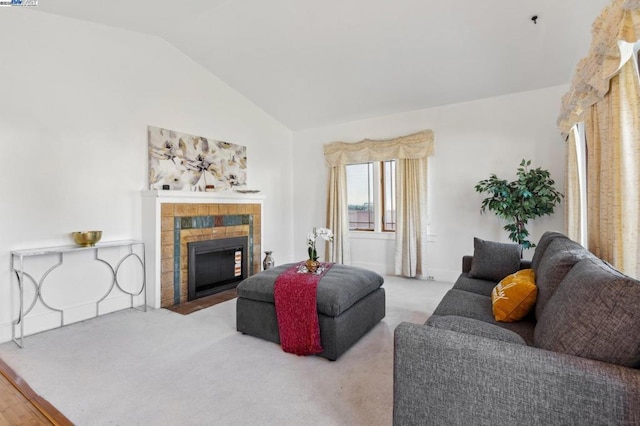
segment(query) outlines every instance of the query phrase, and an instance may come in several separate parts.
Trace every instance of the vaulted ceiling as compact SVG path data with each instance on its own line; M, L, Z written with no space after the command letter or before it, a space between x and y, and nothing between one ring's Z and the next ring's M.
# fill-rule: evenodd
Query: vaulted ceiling
M62 15L162 37L289 128L297 130L393 113L437 106L569 83L576 64L588 52L592 22L609 0L327 0L320 1L302 0L108 0L40 0L38 11ZM537 24L530 19L538 15Z

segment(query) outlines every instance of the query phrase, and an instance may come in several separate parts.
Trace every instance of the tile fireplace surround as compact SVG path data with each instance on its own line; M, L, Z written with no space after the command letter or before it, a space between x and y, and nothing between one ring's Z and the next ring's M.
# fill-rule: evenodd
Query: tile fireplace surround
M248 237L248 254L247 267L249 276L261 271L262 211L264 196L257 194L241 194L232 192L142 191L142 225L143 239L147 248L147 299L150 306L157 308L170 306L187 301L188 281L188 256L187 243L192 242L244 236Z

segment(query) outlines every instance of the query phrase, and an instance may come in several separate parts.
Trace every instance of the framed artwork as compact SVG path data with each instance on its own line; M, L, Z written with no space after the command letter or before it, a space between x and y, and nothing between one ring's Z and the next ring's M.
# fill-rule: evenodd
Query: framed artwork
M149 189L165 189L187 191L221 191L228 190L234 187L244 187L246 183L246 147L230 143L187 134L148 125L149 179Z

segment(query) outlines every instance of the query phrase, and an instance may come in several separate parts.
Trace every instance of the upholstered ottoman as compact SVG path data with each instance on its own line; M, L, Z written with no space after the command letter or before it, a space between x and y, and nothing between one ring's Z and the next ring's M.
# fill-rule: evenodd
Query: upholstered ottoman
M320 280L317 287L317 304L321 342L323 350L319 355L331 360L335 360L380 321L385 315L385 293L382 287L384 279L375 272L360 268L336 264ZM280 342L274 299L274 283L279 274L295 264L287 264L261 272L242 281L237 287L238 296L236 325L239 332L264 339L276 343Z

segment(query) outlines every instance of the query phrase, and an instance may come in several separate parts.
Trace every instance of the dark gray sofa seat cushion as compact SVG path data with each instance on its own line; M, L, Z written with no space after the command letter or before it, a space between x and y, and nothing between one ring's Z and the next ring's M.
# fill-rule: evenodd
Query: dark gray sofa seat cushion
M328 272L321 279L317 287L317 302L318 312L325 315L334 317L338 316L364 297L382 286L384 281L383 277L376 273L366 269L338 264L334 264ZM278 275L295 264L291 263L263 271L244 280L237 286L238 297L259 301L274 303L273 286Z
M469 277L467 273L462 273L458 278L452 288L454 289L466 291L478 294L485 296L490 296L493 289L497 284L497 282L485 280L474 278Z
M548 304L539 320L534 333L535 346L545 349L598 360L635 368L640 368L640 282L622 274L600 260L594 257L584 259L577 263L567 275Z
M546 305L566 275L577 262L588 257L594 256L579 244L567 238L554 238L545 250L536 270L536 284L538 288L538 294L535 309L535 315L536 319L541 318Z
M526 345L524 339L516 333L498 326L474 319L457 316L440 316L432 315L425 324L434 327L459 332L492 339L510 343Z
M559 232L552 231L548 231L543 234L535 248L534 254L531 261L531 269L537 270L538 266L543 255L550 243L556 238L561 238L568 239L568 237L563 234Z
M509 244L483 240L478 238L474 238L474 253L470 271L469 272L469 277L482 279L492 281L499 281L508 275L518 271L520 265L521 249L518 244Z
M505 323L496 321L493 315L492 308L491 297L460 290L453 289L448 291L434 311L433 315L445 316L450 315L470 318L485 322L514 332L521 336L528 345L532 345L535 323L532 319L528 318L517 322Z

